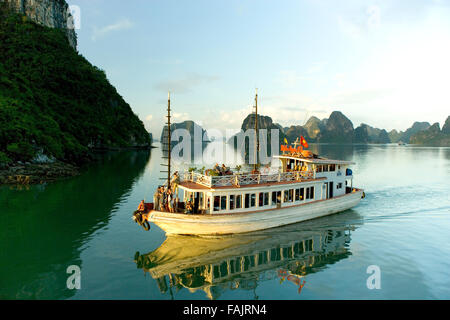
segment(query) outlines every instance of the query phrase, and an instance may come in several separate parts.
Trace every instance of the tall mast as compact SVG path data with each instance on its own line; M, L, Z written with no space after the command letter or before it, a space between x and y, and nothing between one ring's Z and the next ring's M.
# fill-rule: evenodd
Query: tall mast
M256 143L255 150L255 159L256 163L254 165L254 171L256 171L258 170L259 158L258 160L259 142L258 123L258 89L256 89L255 102L255 139Z
M168 113L167 117L168 121L167 123L168 129L168 162L167 166L168 168L167 172L168 176L167 181L168 188L170 189L171 169L171 113L170 115L171 108L170 110L171 105L170 94L170 90L168 93L168 110L167 108Z

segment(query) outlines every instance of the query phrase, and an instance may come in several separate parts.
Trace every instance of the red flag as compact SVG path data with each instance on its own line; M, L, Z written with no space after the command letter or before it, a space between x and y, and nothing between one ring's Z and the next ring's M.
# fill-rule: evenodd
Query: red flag
M309 146L307 142L304 138L305 137L301 136L301 144L304 148L308 148Z

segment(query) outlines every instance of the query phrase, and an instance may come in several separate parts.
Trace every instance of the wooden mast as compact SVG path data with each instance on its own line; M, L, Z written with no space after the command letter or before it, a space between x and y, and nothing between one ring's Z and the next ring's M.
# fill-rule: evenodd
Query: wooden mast
M170 189L171 169L171 113L170 115L171 110L170 107L171 109L170 90L168 93L168 110L167 108L168 113L167 117L168 121L167 123L168 129L168 161L167 168L168 166L167 175L168 173L167 180L167 185L168 189Z
M256 89L255 102L255 140L256 144L255 147L255 158L254 171L256 172L258 169L259 160L258 158L259 148L260 148L259 144L258 123L258 89Z

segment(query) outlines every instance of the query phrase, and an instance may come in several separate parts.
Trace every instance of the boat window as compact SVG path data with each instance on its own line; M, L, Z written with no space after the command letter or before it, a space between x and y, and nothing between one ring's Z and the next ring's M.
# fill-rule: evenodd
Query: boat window
M304 199L304 188L298 188L300 189L296 189L295 200L296 201L303 201Z
M221 210L226 210L227 197L226 196L222 196L221 199Z
M342 183L338 183L336 188L339 189L340 189L344 186L343 185Z
M259 199L258 201L259 207L267 206L269 203L269 193L260 193L259 195Z
M241 195L237 195L236 198L236 209L241 209L242 207L242 197Z
M255 207L256 205L256 194L251 194L251 199L250 203L251 201L250 205L251 207Z
M220 209L220 196L215 196L214 199L214 211L219 211Z
M308 187L310 188L306 188L306 199L314 199L314 187Z
M329 170L328 169L328 165L324 165L323 168L323 172L328 172Z
M272 205L276 205L281 203L281 191L274 191L276 192L272 192Z
M245 194L245 208L249 208L250 206L250 194Z
M329 171L332 172L336 171L336 165L335 164L331 164L329 168Z
M323 169L322 165L317 165L316 168L316 172L322 172L323 170Z
M291 189L288 189L290 190L285 190L284 193L284 202L292 202L293 200L293 191L295 190Z
M234 195L230 195L229 206L230 210L234 210L235 208L235 197Z

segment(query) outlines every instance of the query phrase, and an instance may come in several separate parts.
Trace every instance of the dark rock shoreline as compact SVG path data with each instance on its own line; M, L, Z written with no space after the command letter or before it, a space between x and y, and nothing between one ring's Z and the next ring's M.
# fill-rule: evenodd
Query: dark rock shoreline
M64 178L76 176L80 174L79 168L73 165L61 162L56 162L52 163L39 164L31 163L22 164L16 163L0 168L0 185L22 185L41 184L60 180Z
M96 156L110 152L149 150L157 147L151 145L142 146L122 147L115 148L109 147L91 149L91 153L86 154L81 160L79 165L58 161L51 163L44 163L18 162L7 165L3 164L0 164L0 185L25 185L42 184L61 180L67 178L74 177L79 175L82 167L87 166L91 163L96 161Z

